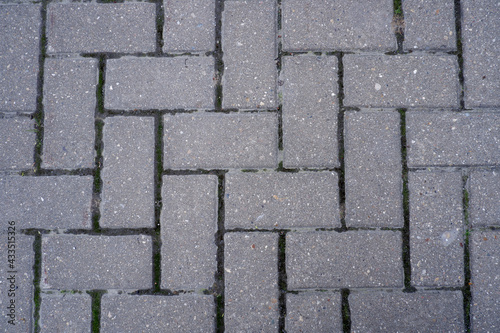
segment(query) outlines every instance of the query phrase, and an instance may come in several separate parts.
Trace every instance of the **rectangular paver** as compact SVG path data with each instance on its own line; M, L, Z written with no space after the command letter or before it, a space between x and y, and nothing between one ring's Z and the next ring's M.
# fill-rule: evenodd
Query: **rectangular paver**
M285 322L286 332L290 333L307 332L335 332L339 333L343 331L343 326L341 312L341 295L337 292L307 292L305 293L293 294L289 293L286 297L286 306L287 312Z
M164 168L169 169L186 169L201 168L205 169L228 168L272 168L277 167L278 139L278 119L276 114L269 113L229 114L199 113L191 114L166 115L164 119Z
M93 167L95 154L94 147L95 138L94 123L94 116L96 105L96 87L98 79L97 61L93 59L46 59L44 73L44 133L42 167L47 168L58 168L69 169Z
M472 171L470 175L468 184L469 190L469 202L468 211L472 225L477 226L500 226L500 171Z
M341 227L340 221L338 197L338 177L336 173L327 172L275 173L227 173L226 178L225 201L225 228L244 228L248 229L261 228L267 229L278 228L321 227Z
M400 115L397 111L377 112L347 112L344 119L345 157L346 226L383 227L403 227L402 180L400 122Z
M70 294L65 293L59 294L49 294L43 293L40 312L40 327L42 331L53 332L87 332L91 331L92 312L91 303L92 301L90 295L86 293L78 294L80 293Z
M337 128L339 106L338 102L337 65L337 57L300 56L299 57L284 57L282 70L280 78L283 83L281 90L283 95L283 146L284 150L283 163L284 167L292 168L297 167L339 167Z
M46 289L73 289L78 290L101 289L146 289L152 287L152 242L151 237L142 235L124 236L59 235L58 235L42 236L42 265L41 288Z
M162 250L161 254L162 262L162 288L175 290L206 289L212 287L217 266L216 257L217 249L214 236L217 231L218 187L218 180L216 175L190 175L186 176L167 176L163 177L162 199L161 230Z
M0 118L0 170L28 170L34 167L34 152L36 141L36 133L34 127L34 121L26 117L10 117L8 118Z
M288 233L286 237L286 266L288 289L328 288L373 287L400 287L403 283L403 275L401 233L392 231L350 231L341 233L325 231L326 232L296 232Z
M246 331L251 332L265 332L278 330L279 315L278 292L278 267L277 263L278 249L278 235L274 233L226 233L224 237L225 251L224 261L225 303L224 315L225 329L228 332Z
M132 111L138 109L142 110L155 109L214 109L215 86L214 73L214 61L212 57L178 56L180 57L149 58L145 57L125 57L107 61L106 70L105 99L104 104L106 108Z
M446 55L437 56L431 55L422 55L418 56L408 55L391 56L387 55L347 55L343 58L344 72L344 90L345 94L344 105L355 107L459 107L459 93L460 89L458 75L458 64L456 56Z

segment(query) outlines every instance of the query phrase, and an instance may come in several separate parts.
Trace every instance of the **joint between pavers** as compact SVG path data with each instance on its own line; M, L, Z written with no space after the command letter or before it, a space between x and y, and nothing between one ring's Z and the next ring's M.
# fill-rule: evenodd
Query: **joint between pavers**
M217 266L217 270L214 277L215 281L213 288L213 292L215 299L215 310L216 326L215 328L216 332L224 332L225 294L224 256L225 246L224 242L225 228L225 172L216 175L218 176L218 198L217 221L217 230L214 236L214 240L217 247L216 258Z
M458 74L459 78L460 92L459 98L460 102L460 106L463 111L465 109L464 90L464 80L463 51L462 38L461 15L461 5L460 0L455 0L454 3L455 21L456 39L456 43L457 49L456 54L458 62L459 69Z
M163 51L164 40L163 37L164 15L163 1L159 0L155 1L152 1L156 3L156 55L158 56L162 55Z
M152 236L153 245L152 243L152 277L153 281L152 282L153 290L157 292L160 291L161 285L161 248L162 244L161 235L161 211L163 206L162 202L163 170L163 153L164 149L163 138L163 117L160 115L155 115L154 119L155 133L155 141L154 186L154 220L155 224L154 233Z
M277 261L279 296L278 302L279 304L279 332L285 332L285 320L287 312L286 303L286 296L288 287L287 284L286 261L286 231L279 232L278 245L278 256Z
M350 290L348 289L341 289L341 304L342 318L342 322L343 332L346 333L350 333L351 331L351 317L350 308L348 300L350 292Z
M471 228L469 222L469 192L468 183L469 175L468 170L464 170L462 178L463 193L462 196L463 204L464 232L463 242L464 256L464 285L462 289L463 302L464 318L465 331L470 332L472 327L471 322L471 307L472 303L471 286L471 275L472 273L470 265L470 232Z
M222 81L222 77L224 72L224 67L222 45L222 13L224 9L224 0L215 0L215 43L213 55L214 59L214 67L216 82L214 90L215 96L214 103L214 107L216 111L222 111L223 91Z

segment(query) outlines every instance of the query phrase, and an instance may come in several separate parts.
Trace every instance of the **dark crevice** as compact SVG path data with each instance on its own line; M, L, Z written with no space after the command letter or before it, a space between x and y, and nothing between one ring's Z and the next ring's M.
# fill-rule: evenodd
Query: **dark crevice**
M224 332L225 295L224 262L224 250L225 218L225 174L218 174L218 209L217 216L218 220L217 223L218 227L215 236L215 243L217 247L216 262L217 260L217 270L215 274L215 281L213 293L215 298L216 308L216 332L220 333Z
M471 332L471 317L470 313L472 301L471 290L471 279L470 256L470 244L469 239L470 235L469 218L469 196L467 184L468 176L463 176L463 207L464 229L464 237L463 241L464 253L464 287L462 288L464 316L465 332Z
M403 54L404 52L403 46L404 42L404 31L405 27L404 14L403 9L402 0L394 0L394 5L393 3L394 11L393 19L392 23L392 27L394 31L397 42L397 51L391 54Z
M164 45L163 36L164 16L163 1L157 1L156 4L156 56L161 56L163 52L162 53L163 43Z
M33 300L34 304L33 309L33 330L37 333L41 331L40 322L41 296L41 287L40 287L42 268L42 253L41 240L42 234L37 231L29 231L24 233L28 235L34 236L33 247L34 256L33 275Z
M278 276L279 298L279 332L286 332L285 328L286 308L287 279L286 268L286 231L279 232L278 247Z
M224 0L215 0L215 43L213 57L214 55L215 69L215 77L216 81L215 86L215 94L214 107L216 111L222 111L223 89L222 83L222 79L224 72L223 52L222 47L222 13L224 9Z
M154 233L152 238L153 244L153 291L159 292L161 288L161 247L162 243L161 238L161 221L162 199L163 161L163 120L161 114L154 117L155 125L155 153L154 176L155 174L154 183L154 216L155 226Z
M92 291L87 291L87 292L91 297L91 311L92 315L91 322L91 332L94 333L99 333L100 331L101 303L102 296L107 292L103 290L94 290Z
M348 289L341 289L341 304L342 316L343 332L346 333L350 333L351 331L351 317L349 304L348 300L350 292L350 290Z
M463 51L462 38L461 15L461 5L460 0L455 0L454 2L455 20L456 36L456 40L457 54L456 52L459 67L459 71L458 76L459 74L460 94L460 106L461 110L465 110L464 93L464 80Z
M337 131L338 153L339 169L337 172L338 176L339 198L339 213L342 230L347 230L347 227L345 219L346 214L345 203L345 168L344 155L345 151L344 134L344 117L345 113L344 102L344 86L343 82L344 78L343 53L337 53L338 65L338 103L339 107L337 121Z
M283 138L283 98L282 93L280 88L282 84L281 77L281 73L283 61L282 54L282 38L281 31L282 23L281 0L277 0L277 19L276 28L277 36L276 34L277 46L277 56L276 60L277 80L276 85L278 106L277 110L278 120L278 151L284 151ZM281 159L280 158L279 162L283 162L283 155L279 155Z

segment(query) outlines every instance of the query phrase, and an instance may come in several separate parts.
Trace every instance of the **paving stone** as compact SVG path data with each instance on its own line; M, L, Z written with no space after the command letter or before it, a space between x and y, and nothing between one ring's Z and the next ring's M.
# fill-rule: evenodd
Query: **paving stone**
M68 4L53 3L48 5L47 22L47 53L75 53L84 52L88 53L103 52L154 52L156 45L156 6L152 3L90 4L86 3Z
M39 64L39 41L41 22L40 4L30 4L28 5L4 5L0 6L0 39L2 42L0 45L0 111L32 112L36 112L37 94L37 83Z
M248 229L261 228L268 229L279 228L324 227L330 228L341 227L338 200L338 177L336 173L327 172L274 173L227 173L226 178L225 201L225 228L244 228Z
M343 326L341 312L341 297L339 292L312 292L311 293L287 294L286 299L286 305L287 313L285 321L286 332L290 333L301 332L343 332Z
M151 296L111 295L107 294L102 297L101 324L101 332L198 332L202 333L214 331L215 327L214 317L215 313L214 301L212 296L193 295L169 296Z
M471 279L472 295L471 311L472 329L475 332L496 332L500 327L500 231L473 231L470 240Z
M0 294L0 330L3 332L30 332L33 328L33 318L34 310L33 299L34 297L33 278L34 253L33 248L34 237L21 234L19 220L9 219L2 219L2 230L0 234L1 241L0 254L3 262L0 266L0 286L3 290Z
M278 138L278 120L276 114L266 113L228 114L198 113L196 114L187 114L167 115L164 119L164 168L169 169L186 169L201 168L206 169L229 168L277 168Z
M163 47L164 52L185 52L208 51L214 50L215 40L215 0L167 0L163 3L165 20L163 31L164 46Z
M146 289L152 287L152 242L151 237L142 235L124 236L106 236L72 235L59 234L59 235L42 236L42 265L41 288L46 289L64 289L79 290L102 289Z
M212 287L217 266L216 258L217 248L214 235L217 231L218 187L218 180L216 175L191 175L187 176L163 176L162 200L163 204L161 216L162 264L162 275L161 284L163 289L183 290L196 289L207 289Z
M418 56L404 55L347 55L343 57L344 73L344 88L345 94L344 105L355 107L392 107L396 108L405 107L459 107L459 93L460 89L458 77L458 65L456 56L446 55L437 56L433 55L422 55Z
M283 165L288 168L305 167L339 167L338 155L337 127L339 104L338 106L337 61L336 57L295 56L297 57L283 57L283 68L281 74L283 85L281 89L283 94L283 142L284 150Z
M468 212L473 226L500 226L500 173L497 171L472 171L469 180L469 207Z
M346 226L363 227L402 227L404 223L402 197L401 141L400 136L400 114L395 111L378 111L376 112L346 112L345 117L344 133L345 139L345 181L346 203Z
M411 172L409 176L410 214L410 240L412 277L412 284L417 286L448 287L461 287L464 283L464 277L463 218L462 203L463 191L462 178L460 172Z
M352 332L464 332L464 322L462 292L458 291L436 291L409 293L405 293L398 291L355 292L349 294L349 300Z
M461 113L440 111L432 112L407 112L406 117L408 153L408 166L441 166L462 165L466 166L483 165L500 165L500 138L498 134L500 130L500 114L493 112L465 112Z
M14 220L18 222L19 228L70 229L91 229L91 209L93 176L41 176L37 177L3 176L0 180L0 203L2 207L0 215L4 220Z
M44 129L42 168L61 168L65 169L86 168L93 168L95 154L94 147L95 140L94 121L94 116L96 105L96 87L98 79L97 61L93 59L46 59L44 73Z
M103 137L104 144L103 155L102 186L102 197L100 226L108 228L127 227L131 228L138 227L154 227L154 156L155 152L154 121L152 117L120 117L108 117L105 121Z
M51 332L80 332L82 333L91 331L91 322L92 318L91 303L91 299L90 295L86 293L78 294L42 294L42 299L40 313L40 327L42 331Z
M0 118L0 170L28 170L33 167L34 161L34 152L36 141L36 134L34 128L34 121L26 117L11 117L7 118Z
M269 0L262 1L225 1L222 22L222 43L224 67L224 72L222 80L223 90L223 96L222 107L227 108L240 108L244 109L269 108L277 107L276 90L277 71L276 64L277 51L276 46L276 8L275 1Z
M278 235L274 233L226 233L224 237L225 251L224 279L225 283L225 309L224 318L226 332L246 331L251 332L262 332L277 331L279 322L279 304L277 260L278 254Z
M455 15L454 0L431 1L425 0L406 0L402 2L405 26L404 35L404 41L403 46L405 50L425 50L456 51Z
M466 108L481 107L500 106L500 38L498 37L500 29L500 7L497 2L488 0L465 0L461 2L462 23L463 63L464 81L464 99Z
M350 231L341 233L329 232L296 232L288 233L286 237L286 266L288 289L327 288L384 287L399 287L403 285L402 246L401 233L392 231Z
M209 109L214 109L214 61L212 57L179 56L179 57L150 58L144 57L125 57L107 61L106 72L105 97L105 107L109 109L116 109L133 111L139 109L143 110L154 109L198 109L202 108Z

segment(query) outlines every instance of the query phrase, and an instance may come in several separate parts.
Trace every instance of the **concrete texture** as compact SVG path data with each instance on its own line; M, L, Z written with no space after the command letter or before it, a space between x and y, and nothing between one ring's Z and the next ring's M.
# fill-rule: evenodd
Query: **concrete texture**
M80 293L71 294L73 293L51 294L43 293L41 296L42 300L40 312L40 326L42 331L53 332L80 332L82 333L91 331L91 321L92 317L91 306L91 298L89 294L85 293L79 294Z
M286 299L287 313L285 326L288 333L303 332L343 332L341 313L341 295L337 292L305 292L297 294L287 294Z
M469 212L470 220L473 226L500 226L500 172L495 170L493 171L475 171L471 172L468 183L469 193Z
M33 159L36 142L36 134L34 126L35 122L27 117L11 117L7 118L0 118L0 170L28 170L33 168L34 158Z

